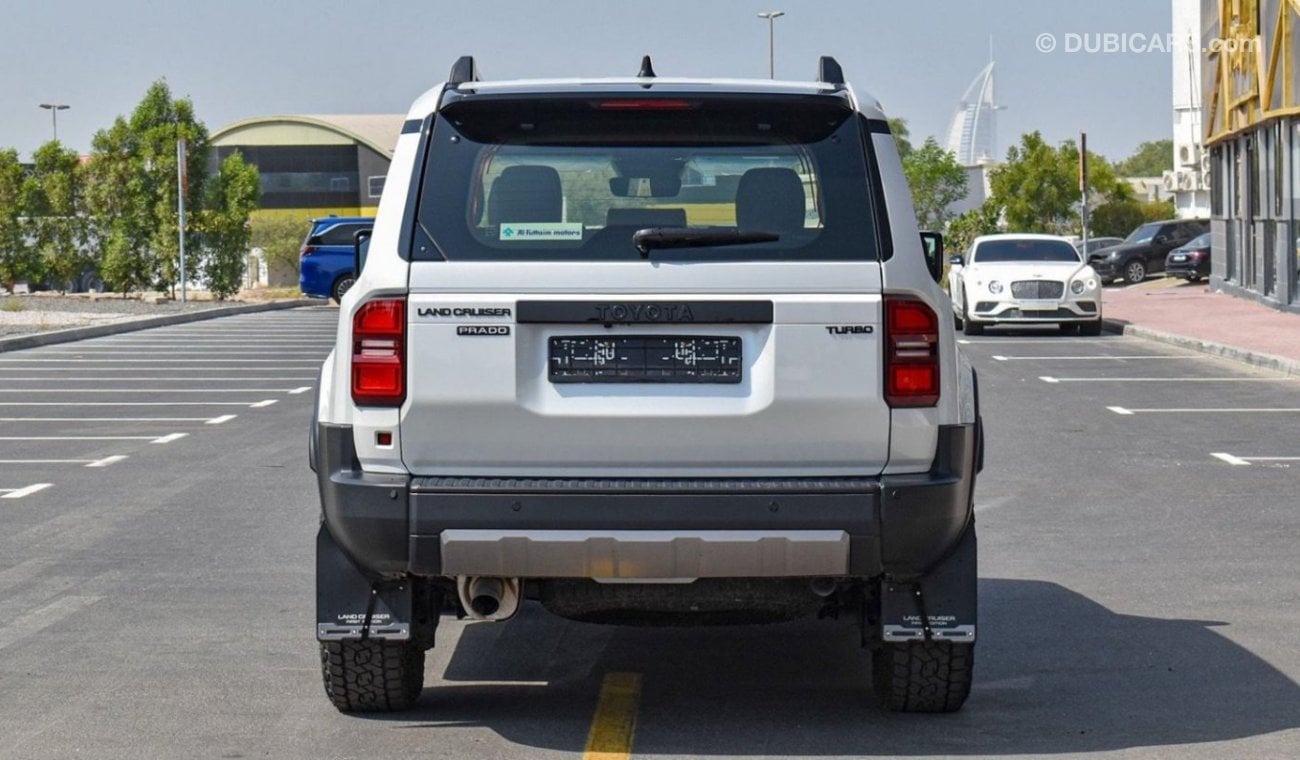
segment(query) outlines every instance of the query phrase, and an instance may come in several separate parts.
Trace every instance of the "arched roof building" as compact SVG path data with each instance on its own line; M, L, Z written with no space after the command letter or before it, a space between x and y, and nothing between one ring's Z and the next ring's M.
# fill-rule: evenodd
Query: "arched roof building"
M225 126L211 134L212 160L215 165L236 151L259 169L262 193L261 208L269 210L291 210L313 216L330 214L351 215L372 215L377 206L394 148L405 116L399 114L355 115L280 115L249 118Z

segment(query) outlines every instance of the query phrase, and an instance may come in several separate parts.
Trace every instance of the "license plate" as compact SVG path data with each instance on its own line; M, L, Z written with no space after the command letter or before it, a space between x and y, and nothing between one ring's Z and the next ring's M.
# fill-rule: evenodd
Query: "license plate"
M1175 255L1170 259L1175 262L1184 262L1188 259L1186 255Z
M740 383L742 379L742 346L740 337L722 336L559 336L548 339L548 379L553 383Z

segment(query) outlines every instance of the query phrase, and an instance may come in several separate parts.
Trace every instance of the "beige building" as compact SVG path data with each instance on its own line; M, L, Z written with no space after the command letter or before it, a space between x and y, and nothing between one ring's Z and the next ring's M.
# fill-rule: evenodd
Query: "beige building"
M249 162L257 166L261 180L261 213L290 213L303 218L329 215L373 215L378 204L391 158L403 124L404 115L288 115L255 117L230 124L211 134L212 162L217 163L237 151Z

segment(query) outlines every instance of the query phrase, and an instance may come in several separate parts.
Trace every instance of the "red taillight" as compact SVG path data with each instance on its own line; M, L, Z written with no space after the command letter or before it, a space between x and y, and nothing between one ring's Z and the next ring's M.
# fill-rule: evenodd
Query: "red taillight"
M890 407L924 407L937 405L940 394L940 375L938 345L938 318L934 311L923 302L908 297L887 295L885 299L885 396Z
M694 106L690 101L676 99L648 98L646 99L622 99L602 101L597 106L603 110L691 110Z
M316 246L303 246L300 250L300 258L305 257L311 254L316 250Z
M352 331L352 398L356 404L366 406L401 406L405 395L404 377L405 299L381 299L364 303L353 316Z

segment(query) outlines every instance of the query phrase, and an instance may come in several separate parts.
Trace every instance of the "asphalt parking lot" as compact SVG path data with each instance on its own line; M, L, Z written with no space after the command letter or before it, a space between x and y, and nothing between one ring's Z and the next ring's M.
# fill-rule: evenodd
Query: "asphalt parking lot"
M981 572L981 624L974 690L964 712L946 717L885 714L871 697L869 663L848 620L730 628L634 629L569 623L530 606L508 624L468 624L444 618L417 710L392 716L343 716L330 707L321 690L313 631L313 543L318 507L304 447L316 368L332 343L335 309L309 308L240 316L0 355L0 681L0 758L172 757L579 757L601 722L634 724L633 757L1079 756L1280 758L1300 755L1300 554L1293 545L1300 532L1300 383L1143 340L995 331L963 343L980 373L989 452L977 490Z

